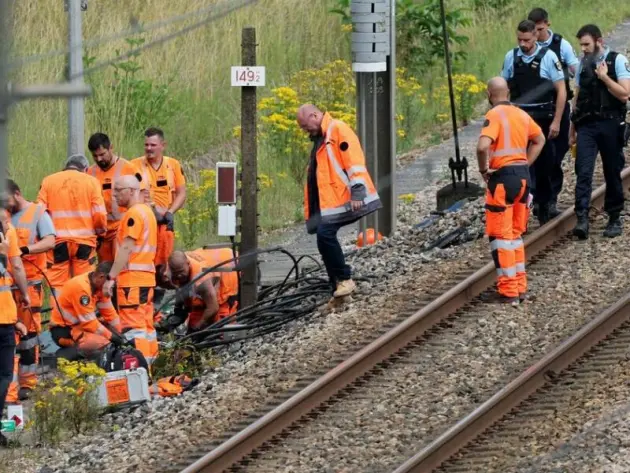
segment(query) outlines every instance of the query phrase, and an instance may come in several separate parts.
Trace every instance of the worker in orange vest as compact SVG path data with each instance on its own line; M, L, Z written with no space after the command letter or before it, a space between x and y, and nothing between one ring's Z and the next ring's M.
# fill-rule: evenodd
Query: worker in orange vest
M174 216L177 211L182 208L186 200L186 181L180 164L176 159L163 155L167 144L162 130L158 128L150 128L145 131L145 140L144 144L145 156L131 160L142 176L142 182L146 184L145 197L145 202L151 206L156 216L158 224L158 246L155 260L155 264L158 269L165 264L174 247ZM164 294L164 290L158 289L155 294L155 301L158 305Z
M11 215L11 222L16 231L27 281L31 307L23 310L22 304L18 304L18 319L26 326L28 334L22 338L17 347L17 351L19 358L19 396L20 400L28 399L31 391L37 384L37 369L39 357L39 348L38 337L41 332L41 312L43 301L43 290L42 281L44 272L46 268L46 253L55 247L55 231L53 223L43 205L30 202L24 198L18 185L13 180L7 179L7 208ZM14 289L14 297L16 301L20 301L20 290Z
M107 213L107 231L104 236L100 236L97 240L97 253L99 262L109 261L113 263L115 256L115 241L120 219L125 210L116 201L113 195L113 185L116 180L125 175L137 176L140 181L141 177L135 166L128 161L115 155L109 137L103 133L95 133L89 139L88 146L95 163L88 169L88 173L97 179L100 183Z
M106 210L99 181L87 174L88 162L84 155L75 155L68 158L64 170L46 177L42 182L38 196L38 201L44 204L53 221L56 233L56 243L54 249L48 255L48 269L47 274L51 287L50 307L55 305L54 299L60 289L70 278L93 270L96 262L96 249L97 237L105 235L107 228Z
M180 302L175 308L175 319L168 319L169 329L182 323L187 319L189 332L194 332L202 329L238 311L238 299L239 289L237 272L233 270L234 263L230 262L202 276L186 291ZM171 282L177 288L182 287L201 275L204 271L212 268L222 263L233 259L233 251L227 247L219 249L199 249L187 252L175 251L169 256L166 279Z
M0 349L0 413L2 413L5 403L18 403L18 396L17 383L13 383L13 389L9 389L13 381L17 381L18 369L18 360L16 354L16 346L21 336L27 336L26 327L19 321L16 304L12 296L12 290L13 282L19 289L21 310L27 310L30 306L30 300L25 271L22 263L17 234L10 222L9 212L1 208L0 213ZM0 446L6 446L9 441L0 433Z
M492 254L498 276L497 291L491 298L516 306L527 297L527 280L525 268L525 253L522 237L528 222L531 197L529 191L529 168L539 155L545 143L545 137L540 126L524 111L509 103L509 89L506 80L501 77L495 77L487 83L487 94L492 107L486 115L477 146L477 154L480 173L487 184L486 197L486 232L489 237Z
M153 321L153 292L156 284L154 263L155 259L158 232L156 218L150 207L144 203L137 178L133 176L123 176L114 183L114 194L118 203L128 209L121 219L117 235L117 253L103 289L105 296L112 296L114 281L117 285L116 296L123 334L127 340L133 340L135 348L142 352L150 368L158 353L157 336Z
M380 198L365 166L365 158L358 138L354 132L347 124L335 119L328 113L323 113L312 104L305 104L300 107L297 113L297 121L300 127L309 134L314 144L310 157L304 191L304 209L307 231L311 234L316 233L318 248L327 271L333 290L333 297L337 298L347 296L355 290L355 284L351 278L351 268L347 264L337 237L340 227L350 224L382 207Z
M78 351L85 357L89 357L94 354L110 343L120 346L126 343L125 339L119 334L121 328L119 317L112 303L111 298L104 295L102 290L112 266L112 262L103 262L98 265L94 271L77 276L68 281L61 290L58 297L58 305L53 306L50 324L50 333L55 343L62 348L57 355L72 360L78 359ZM101 322L97 315L106 323Z

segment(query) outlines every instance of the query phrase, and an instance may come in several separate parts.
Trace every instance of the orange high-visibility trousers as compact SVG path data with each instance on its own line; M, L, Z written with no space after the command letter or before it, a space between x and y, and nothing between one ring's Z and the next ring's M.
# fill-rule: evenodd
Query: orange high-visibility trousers
M157 249L155 259L155 266L163 265L167 263L168 258L174 249L174 232L167 230L167 225L158 225L157 245Z
M153 303L154 289L151 287L119 287L117 290L117 296L118 312L121 323L123 336L128 340L134 342L136 348L142 353L150 367L155 360L158 354L158 348L157 333L154 327L153 312Z
M109 344L110 340L103 336L98 334L84 331L78 327L60 326L51 327L51 336L56 344L62 348L73 347L88 354L92 353L101 349Z
M18 365L19 361L19 357L14 354L13 376L7 392L5 403L10 404L15 404L19 403L19 399L18 395L19 391ZM16 345L19 341L19 335L16 334Z
M51 285L50 307L54 307L55 301L53 296L58 294L63 285L71 278L94 270L96 265L97 258L95 248L87 245L73 242L58 242L55 247L48 255L48 268L46 273Z
M100 244L96 251L97 253L99 263L106 262L114 262L116 253L116 241L115 237L109 240L103 240Z
M21 305L21 296L19 290L14 290L14 297L16 301L18 316L18 320L26 326L28 332L26 336L22 338L17 345L16 351L19 358L19 387L33 389L37 383L37 368L39 360L39 349L38 336L41 332L41 311L43 300L43 290L41 282L35 281L33 283L29 281L28 291L31 303L30 309L24 309Z
M498 276L497 287L498 293L503 296L512 298L527 293L527 280L525 268L525 255L522 235L526 229L529 213L527 202L529 194L529 171L527 165L515 165L504 167L491 174L486 192L486 232L489 238L493 258Z
M235 300L228 300L227 302L219 306L219 310L212 321L209 323L213 324L233 314L238 311L238 302ZM203 315L203 311L195 310L190 312L188 318L188 325L189 327L197 324Z

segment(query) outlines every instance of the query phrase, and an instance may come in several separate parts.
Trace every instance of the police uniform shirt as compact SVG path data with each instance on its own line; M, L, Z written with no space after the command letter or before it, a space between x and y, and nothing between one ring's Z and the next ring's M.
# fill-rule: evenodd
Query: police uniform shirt
M579 60L577 57L573 47L565 38L562 38L560 45L560 60L567 65L567 67L575 66L579 64ZM545 41L539 41L538 44L542 47L548 47L551 45L553 38L553 33L551 29L548 29L549 38Z
M615 65L615 70L617 77L617 82L620 80L630 80L630 64L627 58L623 54L618 53L616 58ZM606 47L602 53L596 59L596 65L601 64L605 59L610 51L610 47ZM579 83L580 75L582 67L582 61L579 62L576 72L575 82L577 87L579 87Z
M540 67L540 74L543 79L551 80L553 82L564 81L565 78L560 61L554 52L548 49L541 62ZM514 65L513 48L506 54L501 74L501 75L506 81L512 79L514 75ZM531 55L525 55L520 48L517 48L517 56L522 57L523 62L527 64L531 63L539 52L542 46L537 45L534 51Z

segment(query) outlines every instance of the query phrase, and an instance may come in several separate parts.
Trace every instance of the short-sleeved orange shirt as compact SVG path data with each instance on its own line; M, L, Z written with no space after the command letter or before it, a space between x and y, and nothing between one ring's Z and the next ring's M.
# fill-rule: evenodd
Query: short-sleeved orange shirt
M134 240L134 247L130 255L128 263L118 276L118 287L156 287L154 262L157 245L157 222L152 210L147 204L136 204L127 210L121 219L117 235L117 244L121 246L126 237Z
M13 271L10 263L10 259L22 255L18 243L18 237L15 228L10 224L5 230L5 238L8 239L9 247L6 255L7 268L2 267L3 276L0 276L0 286L11 287L14 279L10 276ZM0 292L0 324L14 324L18 321L17 313L17 309L11 290L4 290Z
M489 110L485 116L485 121L480 135L488 137L492 140L490 156L490 169L498 169L506 165L521 161L527 162L527 148L529 141L542 133L542 129L526 112L515 106L508 104L500 104Z
M174 193L179 186L185 186L186 182L181 165L176 159L170 157L164 156L160 166L157 170L149 163L145 156L131 160L141 174L144 180L148 181L149 187L150 200L155 206L157 211L162 214L166 212L172 204Z

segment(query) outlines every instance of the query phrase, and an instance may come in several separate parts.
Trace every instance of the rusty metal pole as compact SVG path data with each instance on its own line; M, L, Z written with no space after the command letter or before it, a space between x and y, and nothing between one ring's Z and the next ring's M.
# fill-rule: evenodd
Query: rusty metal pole
M256 304L258 289L257 281L258 269L258 258L255 252L258 248L257 159L257 110L256 103L257 94L255 86L242 87L241 110L241 154L242 166L241 189L241 235L240 254L244 256L241 260L243 267L241 283L241 303L244 308ZM254 27L245 27L242 31L242 66L256 66L256 32Z

